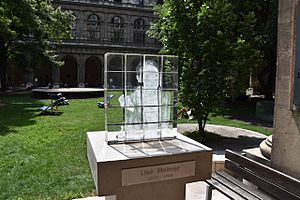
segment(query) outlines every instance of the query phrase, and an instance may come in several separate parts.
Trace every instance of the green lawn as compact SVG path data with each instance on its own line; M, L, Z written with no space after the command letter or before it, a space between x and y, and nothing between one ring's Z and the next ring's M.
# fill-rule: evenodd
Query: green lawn
M1 103L7 104L0 108L0 199L68 199L78 197L94 195L94 185L87 159L86 152L86 131L104 130L104 109L98 109L96 103L97 99L70 100L70 105L59 107L63 114L55 116L48 115L44 116L39 114L38 108L49 103L49 100L37 100L31 98L27 95L0 96ZM258 128L250 123L231 119L227 115L231 109L214 113L210 117L210 123L232 125L262 132L266 130L260 127ZM195 121L180 120L181 123L186 122L190 123ZM244 113L242 109L239 113Z
M1 179L0 184L0 199L16 199L20 197L23 199L64 199L86 195L93 191L94 185L88 164L86 154L86 131L104 130L104 114L103 110L97 108L96 99L78 100L70 100L70 105L59 107L63 114L59 116L43 116L39 114L38 107L49 104L49 100L37 101L33 99L26 96L15 96L1 97L1 101L8 105L0 108L0 175Z

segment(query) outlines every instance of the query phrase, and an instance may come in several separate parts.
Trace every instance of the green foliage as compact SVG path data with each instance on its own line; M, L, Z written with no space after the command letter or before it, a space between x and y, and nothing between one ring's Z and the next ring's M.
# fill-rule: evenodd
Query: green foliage
M74 17L70 11L62 11L60 7L54 9L51 4L51 0L1 0L0 3L0 74L2 89L5 89L6 85L6 78L7 64L8 60L19 60L23 58L21 62L28 62L27 66L34 67L41 63L46 62L53 64L62 64L57 61L57 57L55 53L55 48L61 39L70 37L71 26L74 20Z
M181 79L180 87L181 93L181 98L183 105L194 109L193 115L198 121L200 129L203 133L206 121L209 113L219 106L224 97L239 93L246 88L250 71L261 63L261 52L255 48L258 39L255 34L254 27L256 19L254 13L250 11L241 15L235 12L235 6L228 1L224 0L211 0L207 1L199 0L174 1L170 0L166 0L164 5L157 7L156 11L159 15L160 19L157 23L152 25L150 33L151 36L159 39L164 45L163 53L177 54L180 59L181 69L180 67Z
M277 44L277 29L278 7L278 0L268 0L256 1L246 0L242 3L238 0L231 0L232 3L236 5L236 11L242 14L249 11L254 11L257 20L254 27L258 39L257 48L263 52L263 61L259 69L253 73L257 76L259 82L260 92L266 96L266 99L273 100L273 97L275 85L276 66Z

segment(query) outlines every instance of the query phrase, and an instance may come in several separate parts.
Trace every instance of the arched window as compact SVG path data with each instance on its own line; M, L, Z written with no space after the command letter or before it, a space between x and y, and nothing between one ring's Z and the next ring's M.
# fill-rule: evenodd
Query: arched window
M139 18L140 19L136 19L134 23L134 30L145 30L145 23L143 19Z
M118 16L116 16L112 18L111 23L111 38L112 36L111 40L114 42L122 42L124 39L124 23L122 18Z
M100 20L98 16L94 14L93 14L88 17L88 21L87 23L88 27L89 39L99 39L100 37Z
M112 27L120 29L123 28L124 22L123 24L123 19L121 17L117 16L113 17L111 22L112 26Z
M163 4L165 2L162 0L157 0L157 4Z
M137 43L144 43L145 41L145 34L146 30L145 21L143 19L139 18L134 21L134 42Z
M75 20L72 25L72 29L71 27L72 31L71 34L72 32L72 37L75 38L76 38L77 34L77 30L75 29L77 29L77 25L78 21L77 16L73 14L75 18Z
M141 6L145 5L144 4L144 0L133 0L133 4Z

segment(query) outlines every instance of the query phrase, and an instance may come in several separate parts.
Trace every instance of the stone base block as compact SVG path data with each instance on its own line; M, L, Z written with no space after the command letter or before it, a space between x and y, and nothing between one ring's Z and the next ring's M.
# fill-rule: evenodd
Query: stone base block
M179 141L177 147L174 141L161 142L156 140L156 143L142 144L137 144L141 148L136 150L136 145L132 144L120 144L121 146L108 145L105 140L105 132L89 132L87 136L88 157L94 180L98 196L105 196L116 195L116 200L151 200L155 199L174 200L185 200L185 184L202 180L209 179L211 175L212 165L212 151L211 149L184 136L178 133L176 137ZM168 152L173 151L176 153L163 153L164 148ZM135 151L136 157L132 156ZM143 149L146 145L148 149ZM155 152L161 152L156 154Z

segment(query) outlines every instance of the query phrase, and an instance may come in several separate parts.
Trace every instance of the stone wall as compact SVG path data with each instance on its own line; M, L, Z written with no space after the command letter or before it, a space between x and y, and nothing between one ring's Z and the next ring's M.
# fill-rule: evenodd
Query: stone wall
M276 85L276 94L274 118L274 129L271 162L272 167L291 175L299 179L300 179L300 112L293 109L294 86L296 55L296 39L300 40L300 38L296 38L296 17L299 4L299 0L279 0L278 36L277 70ZM294 92L299 93L300 91L296 91Z

